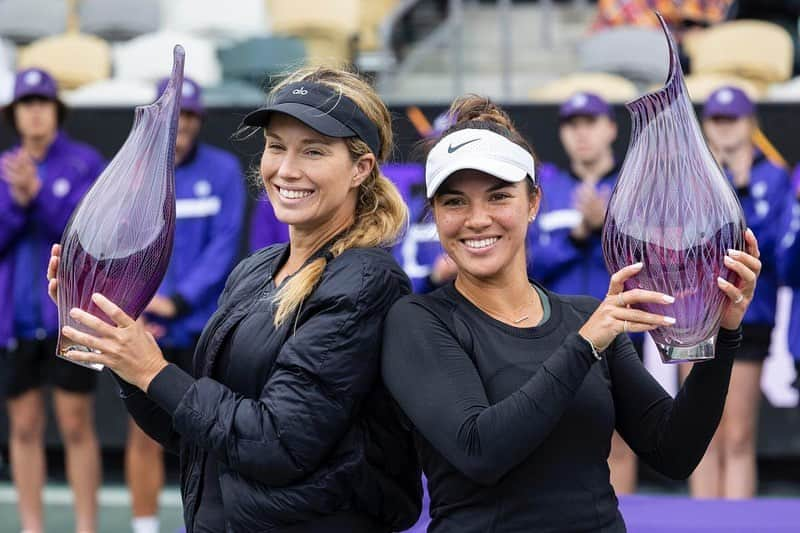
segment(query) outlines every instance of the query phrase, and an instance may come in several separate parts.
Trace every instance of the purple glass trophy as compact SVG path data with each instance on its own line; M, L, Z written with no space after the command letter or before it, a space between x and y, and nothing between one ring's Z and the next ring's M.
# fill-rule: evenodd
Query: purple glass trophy
M57 276L59 289L58 298L59 330L66 325L91 334L91 330L71 319L68 313L71 308L77 307L114 324L91 300L91 294L100 292L119 306L131 317L138 318L155 293L166 272L172 250L176 215L174 172L174 154L183 78L184 52L182 47L176 45L171 77L167 88L154 104L136 108L133 127L125 143L76 208L62 236L62 252ZM87 347L77 345L60 334L57 353L60 357L70 349L88 351ZM86 366L102 371L102 365L92 364Z
M648 304L636 306L646 311L676 317L675 326L658 328L650 332L659 350L663 362L672 363L713 359L715 337L729 300L718 287L716 278L720 276L735 284L739 278L724 266L723 259L729 249L743 250L746 226L741 206L729 182L712 155L703 137L685 85L674 41L664 21L659 15L669 48L669 74L664 88L626 104L633 120L630 143L615 189L609 202L603 232L603 250L607 268L612 274L627 265L641 261L645 264L641 272L625 283L625 290L639 288L661 292L675 297L677 301L670 305Z

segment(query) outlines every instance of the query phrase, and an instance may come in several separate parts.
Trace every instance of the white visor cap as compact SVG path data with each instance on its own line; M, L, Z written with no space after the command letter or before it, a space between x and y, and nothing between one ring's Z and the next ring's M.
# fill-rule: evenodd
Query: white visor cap
M481 171L505 181L514 183L522 181L528 176L536 183L533 155L517 144L501 135L491 131L482 129L464 129L452 133L439 140L428 155L426 165L426 183L427 197L431 199L445 180L456 171L470 169Z

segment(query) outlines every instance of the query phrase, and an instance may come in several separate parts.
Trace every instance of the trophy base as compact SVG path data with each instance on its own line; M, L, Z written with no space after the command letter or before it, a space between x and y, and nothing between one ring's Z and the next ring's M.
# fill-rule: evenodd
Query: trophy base
M715 350L715 336L714 336L694 346L680 347L670 346L658 343L656 343L662 362L666 364L706 361L714 358Z
M60 345L56 355L61 358L71 363L100 372L104 369L104 365L97 363L86 363L77 361L64 357L64 354L69 351L77 351L90 352L91 350L85 346L73 344L63 346L63 349Z

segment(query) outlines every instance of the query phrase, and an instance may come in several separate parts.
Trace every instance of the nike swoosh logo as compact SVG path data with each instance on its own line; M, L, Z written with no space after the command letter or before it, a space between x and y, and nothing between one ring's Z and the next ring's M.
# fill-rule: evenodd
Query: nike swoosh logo
M479 138L474 138L476 139L469 140L455 146L451 144L448 148L448 153L452 153L456 151L462 147L473 142L480 140Z

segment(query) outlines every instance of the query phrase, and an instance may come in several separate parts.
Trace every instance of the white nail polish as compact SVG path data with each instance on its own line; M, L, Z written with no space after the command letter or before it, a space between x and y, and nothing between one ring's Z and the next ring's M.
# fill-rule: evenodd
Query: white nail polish
M670 304L675 302L675 298L672 296L667 295L663 295L663 298L664 302Z
M721 277L718 277L717 280L723 285L727 285L729 284L728 281Z
M740 251L733 249L728 249L727 251L729 256L734 257L738 257L741 253Z
M665 318L664 316L664 322L669 325L673 325L676 323L676 319L674 317L670 317L666 316Z

